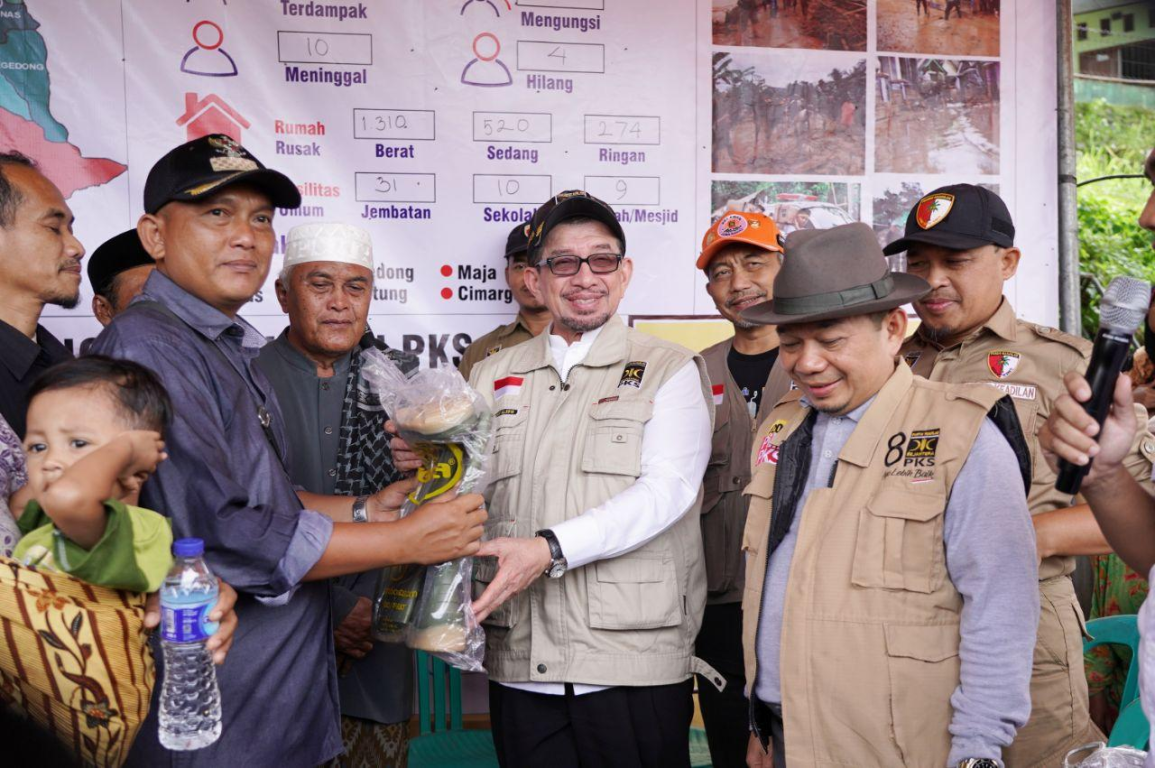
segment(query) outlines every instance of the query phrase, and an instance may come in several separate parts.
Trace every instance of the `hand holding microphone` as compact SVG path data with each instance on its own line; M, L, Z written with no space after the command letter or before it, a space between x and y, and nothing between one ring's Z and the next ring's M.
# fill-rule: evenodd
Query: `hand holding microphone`
M1146 281L1127 277L1119 277L1112 280L1101 302L1099 331L1095 339L1090 363L1083 382L1076 374L1069 374L1066 381L1068 389L1075 397L1065 396L1056 401L1055 411L1040 435L1043 447L1059 456L1056 489L1073 496L1078 493L1083 480L1087 475L1100 446L1092 438L1099 435L1112 438L1111 453L1116 452L1121 437L1126 437L1125 455L1135 428L1128 381L1120 381L1120 373L1131 344L1131 338L1147 314L1151 292L1150 286ZM1117 407L1109 430L1102 429L1113 401ZM1129 426L1129 435L1119 434ZM1074 399L1081 401L1082 414Z

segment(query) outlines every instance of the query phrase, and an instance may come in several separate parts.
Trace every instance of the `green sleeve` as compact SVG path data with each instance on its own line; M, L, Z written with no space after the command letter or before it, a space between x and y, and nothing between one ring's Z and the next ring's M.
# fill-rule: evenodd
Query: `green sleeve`
M145 509L126 505L117 500L108 500L103 503L107 514L106 528L101 540L87 551L57 531L53 532L54 558L59 569L89 583L114 588L140 592L150 592L158 590L171 565L172 534L169 521L158 513Z

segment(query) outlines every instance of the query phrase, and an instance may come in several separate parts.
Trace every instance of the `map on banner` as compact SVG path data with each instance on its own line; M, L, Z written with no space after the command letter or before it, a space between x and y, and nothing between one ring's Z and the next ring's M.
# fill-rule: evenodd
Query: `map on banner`
M933 0L920 11L895 0L425 0L0 0L0 140L36 158L78 214L77 233L89 251L137 221L147 171L161 155L185 140L225 132L298 185L303 206L276 212L278 243L267 283L242 314L271 337L287 322L273 290L286 235L295 224L337 220L365 227L373 237L377 265L369 323L391 345L415 353L429 366L454 365L472 339L511 319L518 307L503 275L505 239L544 200L567 189L584 189L612 204L623 225L635 272L620 311L691 343L705 318L718 316L694 261L704 230L727 210L757 210L773 216L785 232L865 220L885 242L901 228L909 205L937 186L958 181L981 183L1005 195L1029 252L1021 270L1030 280L1053 279L1055 235L1046 205L1018 209L1015 201L1053 200L1053 87L1019 50L1046 51L1055 43L1038 10L989 0L952 0L953 15ZM48 308L48 327L78 349L100 330L84 301L76 311ZM1018 311L1052 323L1053 300L1028 291Z

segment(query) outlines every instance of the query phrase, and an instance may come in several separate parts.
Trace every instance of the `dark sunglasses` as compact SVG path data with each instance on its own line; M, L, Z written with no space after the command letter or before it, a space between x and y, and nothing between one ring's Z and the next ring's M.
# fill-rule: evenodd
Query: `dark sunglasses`
M609 274L618 270L623 259L621 254L606 253L593 255L586 258L581 258L574 256L560 256L548 258L544 260L553 275L565 277L578 274L583 264L587 264L593 274Z

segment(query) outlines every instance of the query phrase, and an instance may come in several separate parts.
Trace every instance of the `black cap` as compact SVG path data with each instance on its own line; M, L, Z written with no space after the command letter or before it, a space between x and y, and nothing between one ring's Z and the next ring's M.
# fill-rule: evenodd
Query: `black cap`
M904 237L884 247L885 255L892 255L908 250L914 242L925 243L955 250L966 250L992 244L1004 247L1013 247L1015 230L1009 210L1001 197L985 188L970 184L958 184L939 188L920 199L908 215Z
M505 251L505 258L510 259L519 256L525 256L528 250L528 240L526 234L526 225L524 223L515 225L508 235Z
M141 243L136 228L118 234L105 242L96 249L88 260L87 275L96 295L107 296L114 280L118 275L130 269L155 263Z
M539 257L541 247L550 231L559 224L572 218L589 218L603 223L621 242L624 256L626 236L611 207L599 199L581 190L570 190L559 193L537 209L526 231L529 250L529 262L534 265Z
M167 203L175 201L195 201L215 194L227 186L243 183L262 189L269 197L274 206L282 208L297 208L301 202L301 196L297 188L288 177L281 173L267 168L240 144L226 134L211 134L186 143L169 152L152 167L147 178L144 193L145 213L154 214Z

